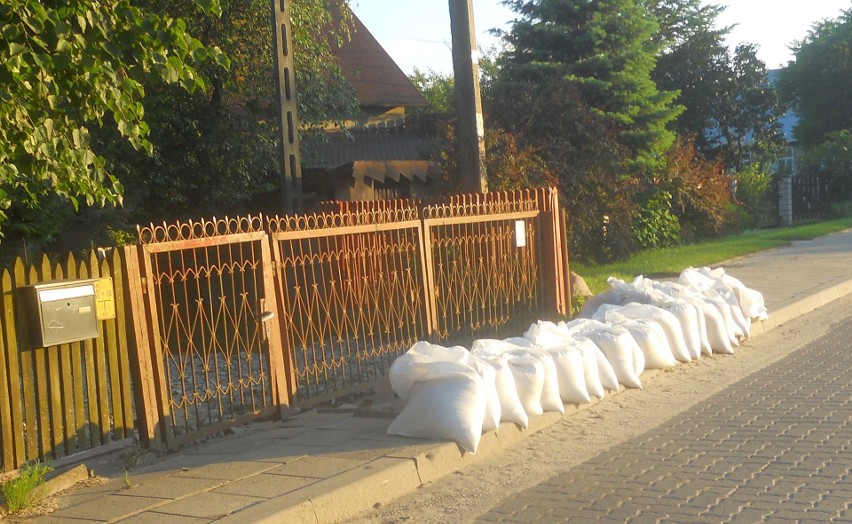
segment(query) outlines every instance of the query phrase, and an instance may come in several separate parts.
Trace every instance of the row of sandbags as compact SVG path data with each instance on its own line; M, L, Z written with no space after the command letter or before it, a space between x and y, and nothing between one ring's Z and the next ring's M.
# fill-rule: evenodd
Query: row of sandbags
M479 339L468 349L460 346L445 347L420 341L395 361L390 370L391 386L405 405L388 429L388 434L453 440L466 450L474 453L483 432L497 430L502 421L527 427L530 417L549 411L564 413L564 404L584 404L620 387L641 388L640 375L645 368L664 369L714 353L733 353L733 347L749 335L751 320L767 318L762 295L719 269L686 269L676 282L661 282L639 277L631 283L609 278L610 290L588 300L579 318L568 322L537 321L522 336L503 340Z

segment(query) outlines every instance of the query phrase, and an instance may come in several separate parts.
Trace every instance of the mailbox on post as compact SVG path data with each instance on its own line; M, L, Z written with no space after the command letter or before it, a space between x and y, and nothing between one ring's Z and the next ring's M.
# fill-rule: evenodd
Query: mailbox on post
M44 347L99 337L96 297L96 283L99 279L81 280L50 282L19 288L19 296L26 319L31 347Z

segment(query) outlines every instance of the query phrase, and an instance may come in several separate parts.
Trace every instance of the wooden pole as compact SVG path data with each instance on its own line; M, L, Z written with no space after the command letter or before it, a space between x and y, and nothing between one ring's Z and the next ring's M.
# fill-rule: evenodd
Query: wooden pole
M479 75L478 52L476 47L472 0L449 0L452 37L452 48L458 121L457 136L460 159L459 165L462 179L462 187L465 191L486 193L488 189L485 161L484 123L481 102Z

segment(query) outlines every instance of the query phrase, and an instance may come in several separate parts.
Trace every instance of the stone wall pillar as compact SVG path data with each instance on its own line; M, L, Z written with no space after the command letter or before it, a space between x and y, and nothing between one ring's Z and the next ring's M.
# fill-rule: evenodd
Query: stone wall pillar
M783 227L791 226L793 222L793 201L792 188L793 190L792 177L790 174L782 174L779 180L779 213L780 225Z

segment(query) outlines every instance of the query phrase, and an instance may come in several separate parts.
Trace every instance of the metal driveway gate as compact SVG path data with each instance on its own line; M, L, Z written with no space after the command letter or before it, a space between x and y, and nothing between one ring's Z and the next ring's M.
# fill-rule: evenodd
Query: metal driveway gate
M287 403L286 377L280 343L269 242L260 216L145 227L139 229L141 302L137 307L143 309L148 326L137 326L143 401L148 440L155 445L162 438L169 449L227 424L270 413Z

